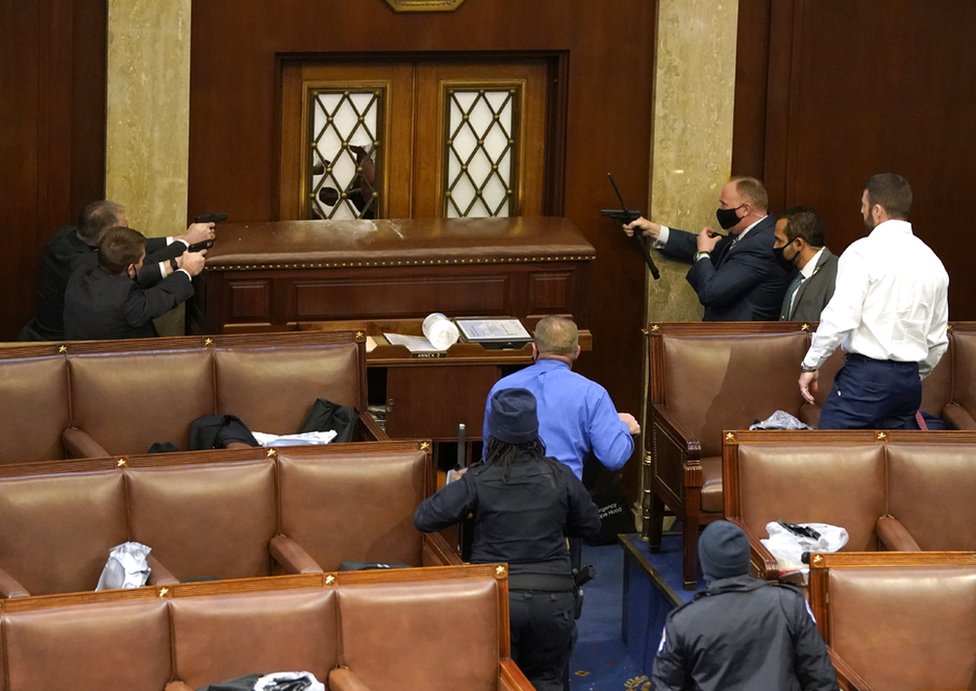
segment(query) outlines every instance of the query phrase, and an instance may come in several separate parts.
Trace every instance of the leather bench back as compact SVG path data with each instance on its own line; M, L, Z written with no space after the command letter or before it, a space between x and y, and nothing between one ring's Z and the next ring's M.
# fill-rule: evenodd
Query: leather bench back
M800 362L807 349L809 336L802 332L777 334L719 335L714 336L668 335L663 337L664 360L663 367L665 404L702 444L702 456L721 456L722 430L746 428L756 420L765 419L778 409L797 416L802 402L797 385Z
M277 532L277 513L274 463L269 459L195 465L130 468L125 472L131 525L133 539L151 547L155 556L179 579L232 578L271 575L271 564L268 543Z
M324 682L335 667L347 665L369 688L411 691L496 690L501 660L508 657L506 581L493 564L416 570L354 572L174 585L170 588L72 594L56 599L28 597L5 602L0 618L0 691L48 691L52 689L161 690L175 678L194 688L248 674L307 669Z
M887 447L888 459L888 512L899 520L923 550L976 550L976 502L973 495L976 490L976 451L973 445L889 443Z
M976 410L976 332L956 329L952 332L950 350L953 372L952 379L953 389L951 399L966 409L971 411ZM927 379L923 384L923 391L927 385Z
M161 691L171 678L170 628L166 600L157 598L142 598L134 600L103 603L97 606L77 605L4 613L2 623L6 673L10 689L20 691L51 691L55 689L97 689L101 691Z
M3 479L0 498L0 565L32 594L39 595L95 589L110 550L127 539L126 504L122 472L115 470Z
M409 584L388 583L344 585L338 590L340 635L342 643L341 663L349 667L368 688L407 691L494 691L497 687L500 634L498 620L500 590L496 582L486 579L416 582Z
M281 434L297 433L317 397L365 411L367 401L363 336L349 332L306 332L192 337L174 337L51 344L12 344L0 349L0 463L17 463L65 458L61 434L69 427L79 428L93 443L113 455L146 453L156 442L171 442L181 449L188 449L188 425L199 416L215 414L237 415L253 430Z
M61 434L71 421L68 393L68 374L66 361L61 354L43 357L21 358L2 361L0 373L0 463L62 458Z
M878 517L884 514L886 506L884 446L878 443L823 446L796 443L792 445L739 444L738 453L738 481L735 485L743 523L757 536L766 537L766 523L781 519L796 523L821 522L844 527L850 536L845 551L872 551L878 549L875 527Z
M940 566L860 567L830 568L828 579L828 643L874 689L893 691L916 689L976 689L976 566Z
M110 454L146 453L155 442L171 442L181 449L187 449L189 423L197 417L214 413L213 377L210 352L202 347L195 349L105 354L74 354L69 359L71 382L72 425L82 429L99 442Z
M249 674L293 670L309 671L323 682L338 662L336 595L335 590L320 588L301 588L248 593L233 593L174 598L171 603L174 663L177 677L193 688L201 688L218 680L228 680Z
M297 541L326 570L335 570L343 560L421 565L423 535L412 524L413 511L427 495L428 462L423 451L412 453L377 453L370 456L368 464L364 464L362 456L351 451L345 455L333 452L319 456L307 453L299 454L282 447L278 454L282 532Z
M321 398L365 411L365 395L358 363L357 345L351 342L312 346L290 345L264 348L258 347L244 349L216 348L214 354L218 413L238 415L253 431L276 434L290 434L298 432L315 400Z

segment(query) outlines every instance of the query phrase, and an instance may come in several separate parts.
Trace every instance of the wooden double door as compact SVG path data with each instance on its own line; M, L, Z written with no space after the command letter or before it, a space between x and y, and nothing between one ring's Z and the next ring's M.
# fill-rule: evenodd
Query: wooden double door
M541 215L547 211L547 174L550 188L554 171L545 169L554 130L550 76L554 66L545 58L509 61L487 60L424 61L415 58L394 61L337 63L289 61L282 70L278 212L280 219L430 218Z

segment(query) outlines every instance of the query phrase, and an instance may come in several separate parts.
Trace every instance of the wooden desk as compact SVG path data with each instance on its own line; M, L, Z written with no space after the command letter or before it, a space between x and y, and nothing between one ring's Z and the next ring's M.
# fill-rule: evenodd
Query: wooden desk
M271 327L306 321L360 319L402 319L437 311L452 315L512 316L524 319L555 313L581 314L584 270L596 251L568 219L555 216L475 219L423 219L339 221L288 221L218 225L216 244L208 251L205 273L196 281L197 293L187 304L188 333L219 333L232 324Z
M484 407L488 392L498 379L532 363L532 347L529 343L519 349L487 349L478 344L458 342L438 357L410 353L403 345L390 345L383 336L383 332L420 335L422 319L406 320L362 320L300 323L292 327L301 330L347 330L360 331L376 343L375 347L367 346L367 371L370 405L385 408L385 430L391 438L429 438L437 443L457 440L458 423L465 424L467 441L481 441ZM580 330L580 345L583 350L593 349L590 331Z

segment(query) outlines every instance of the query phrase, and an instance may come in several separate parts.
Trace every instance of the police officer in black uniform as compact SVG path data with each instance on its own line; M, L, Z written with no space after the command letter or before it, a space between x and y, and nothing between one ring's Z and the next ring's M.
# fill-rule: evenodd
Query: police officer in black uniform
M653 668L652 683L655 690L697 689L701 691L759 690L796 691L836 691L838 684L825 645L800 590L788 585L758 579L749 575L750 551L747 537L741 528L727 521L715 521L704 530L699 541L699 559L706 582L706 589L697 593L694 600L669 613Z
M420 505L413 516L417 529L428 532L444 529L473 513L472 563L509 563L510 620L512 657L538 691L562 691L568 688L568 662L575 635L575 589L566 537L586 537L596 534L601 526L598 509L580 480L564 465L545 455L545 447L539 438L535 396L527 389L502 389L492 397L489 411L487 449L484 463L469 469L459 480L450 483Z

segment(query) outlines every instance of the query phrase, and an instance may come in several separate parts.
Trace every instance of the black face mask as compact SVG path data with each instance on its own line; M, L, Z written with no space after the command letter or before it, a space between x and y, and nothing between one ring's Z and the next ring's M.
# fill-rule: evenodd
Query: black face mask
M773 247L772 249L774 257L778 265L788 272L792 272L795 269L793 261L796 257L795 253L792 258L786 258L785 253L785 249L792 243L790 242L781 247Z
M737 216L736 212L742 205L728 209L719 208L716 212L716 218L720 226L725 230L727 230L736 225L741 219Z

